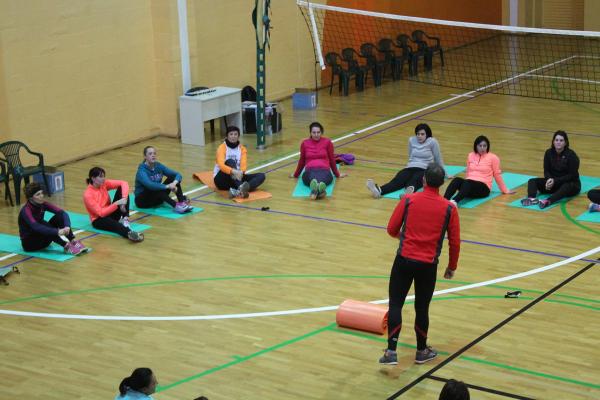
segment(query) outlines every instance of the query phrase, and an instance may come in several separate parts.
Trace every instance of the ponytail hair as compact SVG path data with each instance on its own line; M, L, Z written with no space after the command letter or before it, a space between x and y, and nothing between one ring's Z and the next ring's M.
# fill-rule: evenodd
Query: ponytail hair
M124 378L121 382L119 386L119 392L122 397L127 393L128 389L139 391L144 388L149 386L152 381L151 379L153 374L152 370L148 368L137 368L132 372L131 376Z
M103 168L99 167L94 167L89 170L88 178L86 180L87 184L92 184L92 178L99 177L97 176L105 175L105 171Z

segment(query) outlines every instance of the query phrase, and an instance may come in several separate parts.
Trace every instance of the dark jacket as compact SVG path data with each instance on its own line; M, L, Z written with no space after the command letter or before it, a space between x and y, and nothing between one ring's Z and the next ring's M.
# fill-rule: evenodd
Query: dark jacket
M578 171L580 162L578 157L574 151L567 147L559 154L552 148L546 150L544 157L544 176L546 179L553 178L556 185L561 185L567 182L575 182L580 184L579 173Z
M20 211L18 218L18 222L21 240L36 234L44 236L58 236L58 228L52 226L44 220L44 215L47 210L63 219L64 226L70 226L70 220L68 215L65 211L50 203L46 202L40 205L27 201Z

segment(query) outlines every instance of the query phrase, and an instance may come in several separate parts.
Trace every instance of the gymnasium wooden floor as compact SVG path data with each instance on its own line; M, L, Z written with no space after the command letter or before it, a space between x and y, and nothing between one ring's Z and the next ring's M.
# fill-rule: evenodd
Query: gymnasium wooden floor
M50 200L71 211L86 212L81 201L87 169L98 164L107 170L107 176L132 182L144 145L156 145L160 161L184 174L184 188L204 212L173 221L139 213L132 217L152 226L141 245L103 235L80 234L93 252L63 263L17 257L3 258L0 267L17 263L21 273L8 276L9 286L0 287L0 310L60 315L58 319L45 316L1 315L2 353L0 399L109 399L115 396L120 380L138 366L153 368L160 384L156 400L192 399L202 394L212 399L386 399L443 362L444 366L400 396L407 399L436 399L445 379L454 378L498 393L471 390L472 399L531 398L560 399L592 399L600 397L599 297L597 264L507 323L501 322L599 258L598 254L526 277L435 297L431 307L430 343L441 352L437 360L419 367L414 362L413 311L409 303L405 308L398 367L381 367L376 363L385 345L385 337L335 327L335 310L286 315L277 312L338 305L347 298L368 301L386 299L389 270L398 244L384 230L396 202L388 199L373 200L364 185L367 177L383 183L406 164L406 143L418 122L428 122L439 142L447 165L463 165L475 137L483 133L491 139L491 150L501 157L503 171L534 175L542 174L542 158L555 130L564 128L581 160L580 174L600 177L600 106L489 94L461 97L427 109L461 91L401 80L343 98L323 91L316 111L294 111L289 101L284 101L284 132L271 136L266 151L254 150L255 135L245 135L250 165L268 173L264 187L274 198L240 205L208 192L190 178L193 172L212 169L219 134L204 148L182 145L175 139L159 137L63 166L68 190ZM600 245L600 225L573 221L589 204L582 194L562 208L541 212L517 209L506 205L526 194L523 185L516 195L499 197L473 209L460 209L463 245L457 274L451 282L440 277L447 260L447 243L442 253L437 289L453 288L536 269L583 253ZM337 181L333 197L318 201L290 197L295 181L287 177L294 169L297 157L279 160L296 152L311 120L321 120L328 136L336 140L336 151L356 154L356 165L343 168L350 176ZM17 234L18 208L0 204L2 232ZM498 325L498 329L448 363L453 354ZM504 299L504 294L511 289L523 291L520 299ZM145 317L140 320L121 320L114 316ZM202 319L185 320L184 316L206 316ZM235 314L260 313L254 318ZM150 317L173 317L165 321Z

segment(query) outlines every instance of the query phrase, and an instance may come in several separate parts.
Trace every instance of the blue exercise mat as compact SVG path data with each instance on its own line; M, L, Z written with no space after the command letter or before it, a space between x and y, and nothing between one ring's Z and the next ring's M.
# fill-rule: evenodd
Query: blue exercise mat
M192 211L182 214L176 213L173 208L169 204L165 203L161 204L160 206L148 208L140 208L135 205L135 196L132 192L129 196L130 209L152 215L170 219L177 219L182 218L186 216L196 214L203 211L203 209L199 207L193 207ZM108 192L112 196L113 191L112 190Z
M600 223L600 212L591 212L587 211L576 218L577 221L589 222L596 223Z
M74 256L64 252L63 248L57 244L51 242L50 246L43 250L31 252L26 252L22 247L20 238L18 236L0 233L0 251L9 253L13 253L56 261L62 262L73 258Z
M292 197L310 197L311 192L310 187L306 186L302 181L302 177L304 173L304 169L297 180L297 183L292 193ZM337 177L333 176L333 180L331 184L327 185L326 192L327 196L331 196L333 192ZM338 172L341 166L338 164Z
M490 193L490 195L484 198L477 199L469 198L463 199L459 204L459 208L465 208L470 209L476 207L501 195L502 194L494 179ZM526 184L529 179L533 178L533 176L507 172L501 173L507 188L511 191L522 185Z
M447 176L454 176L462 172L466 169L466 167L460 166L445 166L445 171ZM386 198L398 200L404 193L406 189L401 189L384 195L383 194L382 198ZM417 191L422 191L422 189L421 189Z
M538 205L526 206L521 205L521 198L508 204L513 207L522 208L530 210L541 211L547 211L558 206L562 203L565 203L577 196L572 197L564 198L557 202L541 210ZM580 176L581 185L581 189L580 194L583 194L596 187L600 185L600 178L596 177L584 176ZM537 198L540 200L547 199L551 194L540 194Z
M118 234L111 232L103 230L97 229L92 225L88 214L82 214L66 211L70 219L72 228L92 232L110 235L120 237ZM143 224L131 222L131 229L135 231L143 231L151 228L151 226ZM45 215L45 220L48 221L54 214L47 212Z

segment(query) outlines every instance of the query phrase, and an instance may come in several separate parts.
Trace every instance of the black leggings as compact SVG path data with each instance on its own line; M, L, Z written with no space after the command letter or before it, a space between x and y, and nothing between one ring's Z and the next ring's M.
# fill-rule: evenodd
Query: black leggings
M423 185L423 178L425 170L421 168L412 167L410 168L406 168L398 172L394 178L389 182L385 184L380 187L381 191L381 195L383 195L397 191L406 187L413 186L415 191L419 190Z
M104 230L119 234L123 237L127 238L128 234L131 229L127 228L117 221L122 217L127 217L129 214L129 198L125 206L127 208L125 213L122 212L120 206L111 214L105 217L100 217L93 221L92 224L96 229ZM112 202L114 202L122 198L121 188L119 187L114 194Z
M255 190L258 187L263 183L266 177L264 173L248 174L244 174L241 180L236 180L232 178L232 176L227 174L222 171L219 171L214 178L214 182L216 187L221 190L228 190L231 188L237 189L242 182L248 182L251 191ZM232 168L236 168L237 164L236 164L235 160L228 159L224 164Z
M594 203L599 204L600 204L600 189L593 189L595 190L590 190L587 194L589 200Z
M435 287L437 271L437 264L429 264L406 259L397 254L393 265L389 283L389 303L388 326L388 349L392 350L396 350L398 338L402 325L402 310L407 294L414 280L415 296L414 306L416 314L414 328L417 340L417 349L422 350L426 348L427 344L427 335L429 323L429 307Z
M566 197L576 196L581 191L581 184L579 180L566 182L559 184L554 184L550 190L545 189L546 178L533 178L528 181L528 197L533 198L537 196L538 191L541 193L551 193L551 195L548 199L550 203L554 203Z
M135 197L135 203L138 208L147 208L156 207L165 202L169 204L171 207L175 207L176 203L170 196L171 190L167 189L161 190L152 190L146 189ZM177 183L175 193L177 198L177 202L182 202L186 199L182 191L181 184ZM162 183L167 185L173 182L175 178L168 178Z
M305 169L302 175L302 181L306 186L310 186L310 182L314 179L319 182L323 182L327 185L330 185L333 181L333 175L330 169L316 168L309 169Z
M458 203L465 198L484 198L490 195L490 189L485 183L478 181L456 177L451 182L448 186L445 192L444 197L449 200L451 199ZM458 194L454 195L458 190Z
M30 235L21 239L22 246L25 251L35 251L47 248L52 242L56 243L62 247L66 246L66 242L57 234L48 236L35 232ZM52 228L61 229L65 227L62 215L55 215L47 222L43 220L38 222ZM71 230L66 236L70 241L74 239L74 236Z

